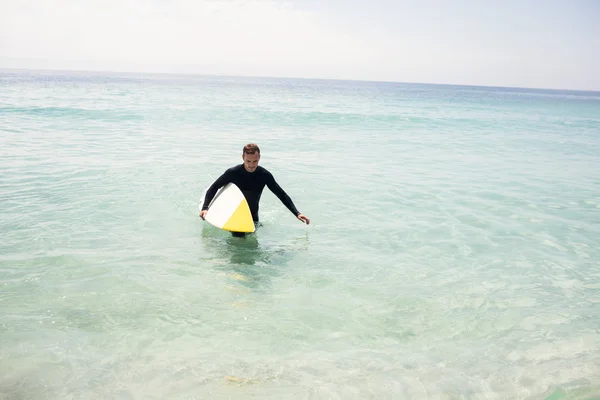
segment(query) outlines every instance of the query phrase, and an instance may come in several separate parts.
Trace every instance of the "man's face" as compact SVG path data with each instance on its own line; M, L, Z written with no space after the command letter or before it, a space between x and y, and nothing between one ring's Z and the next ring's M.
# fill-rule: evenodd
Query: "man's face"
M244 168L249 172L254 172L256 169L258 165L260 158L260 154L258 153L250 154L245 153L243 154Z

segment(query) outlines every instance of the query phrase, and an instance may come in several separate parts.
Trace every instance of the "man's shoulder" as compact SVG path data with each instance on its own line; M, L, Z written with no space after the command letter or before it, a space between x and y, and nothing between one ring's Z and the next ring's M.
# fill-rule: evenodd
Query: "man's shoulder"
M263 175L268 177L272 177L273 176L271 172L262 166L258 166L256 171Z
M243 164L239 164L234 166L233 166L229 168L224 172L228 173L233 173L240 172L243 168Z

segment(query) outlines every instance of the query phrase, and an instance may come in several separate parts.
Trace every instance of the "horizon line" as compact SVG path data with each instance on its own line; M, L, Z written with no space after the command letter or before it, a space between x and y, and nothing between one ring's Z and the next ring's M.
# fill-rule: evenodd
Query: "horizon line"
M245 75L191 72L146 72L130 70L79 69L75 68L64 68L60 69L54 68L50 68L4 67L0 66L0 71L22 71L45 72L69 72L84 73L107 74L127 74L150 75L192 76L239 78L274 79L303 80L331 81L344 82L371 83L404 84L417 85L446 86L450 86L499 89L512 89L550 91L563 91L586 93L600 93L600 89L576 89L548 87L504 86L476 84L466 84L431 82L418 82L391 80L363 79L352 79L296 76Z

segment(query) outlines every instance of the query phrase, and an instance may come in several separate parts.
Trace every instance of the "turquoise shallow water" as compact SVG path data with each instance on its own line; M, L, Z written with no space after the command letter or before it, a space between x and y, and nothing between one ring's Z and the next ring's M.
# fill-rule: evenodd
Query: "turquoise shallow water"
M153 398L160 399L241 398L600 399L600 93L408 84L278 79L54 72L2 71L0 75L0 399ZM263 225L251 239L233 238L198 219L198 202L204 188L225 169L241 161L241 147L248 142L258 142L263 152L261 161L313 223L300 224L267 189L260 206Z

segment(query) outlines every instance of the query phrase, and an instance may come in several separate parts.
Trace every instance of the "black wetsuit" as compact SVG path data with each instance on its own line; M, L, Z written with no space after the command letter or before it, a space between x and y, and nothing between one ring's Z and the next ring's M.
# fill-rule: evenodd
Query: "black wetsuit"
M300 214L291 199L275 180L272 174L266 169L260 166L252 173L245 170L244 165L240 164L226 170L209 188L206 195L202 210L207 210L210 203L219 189L228 183L234 183L243 193L247 201L255 224L259 222L259 204L263 189L266 185L296 217Z

